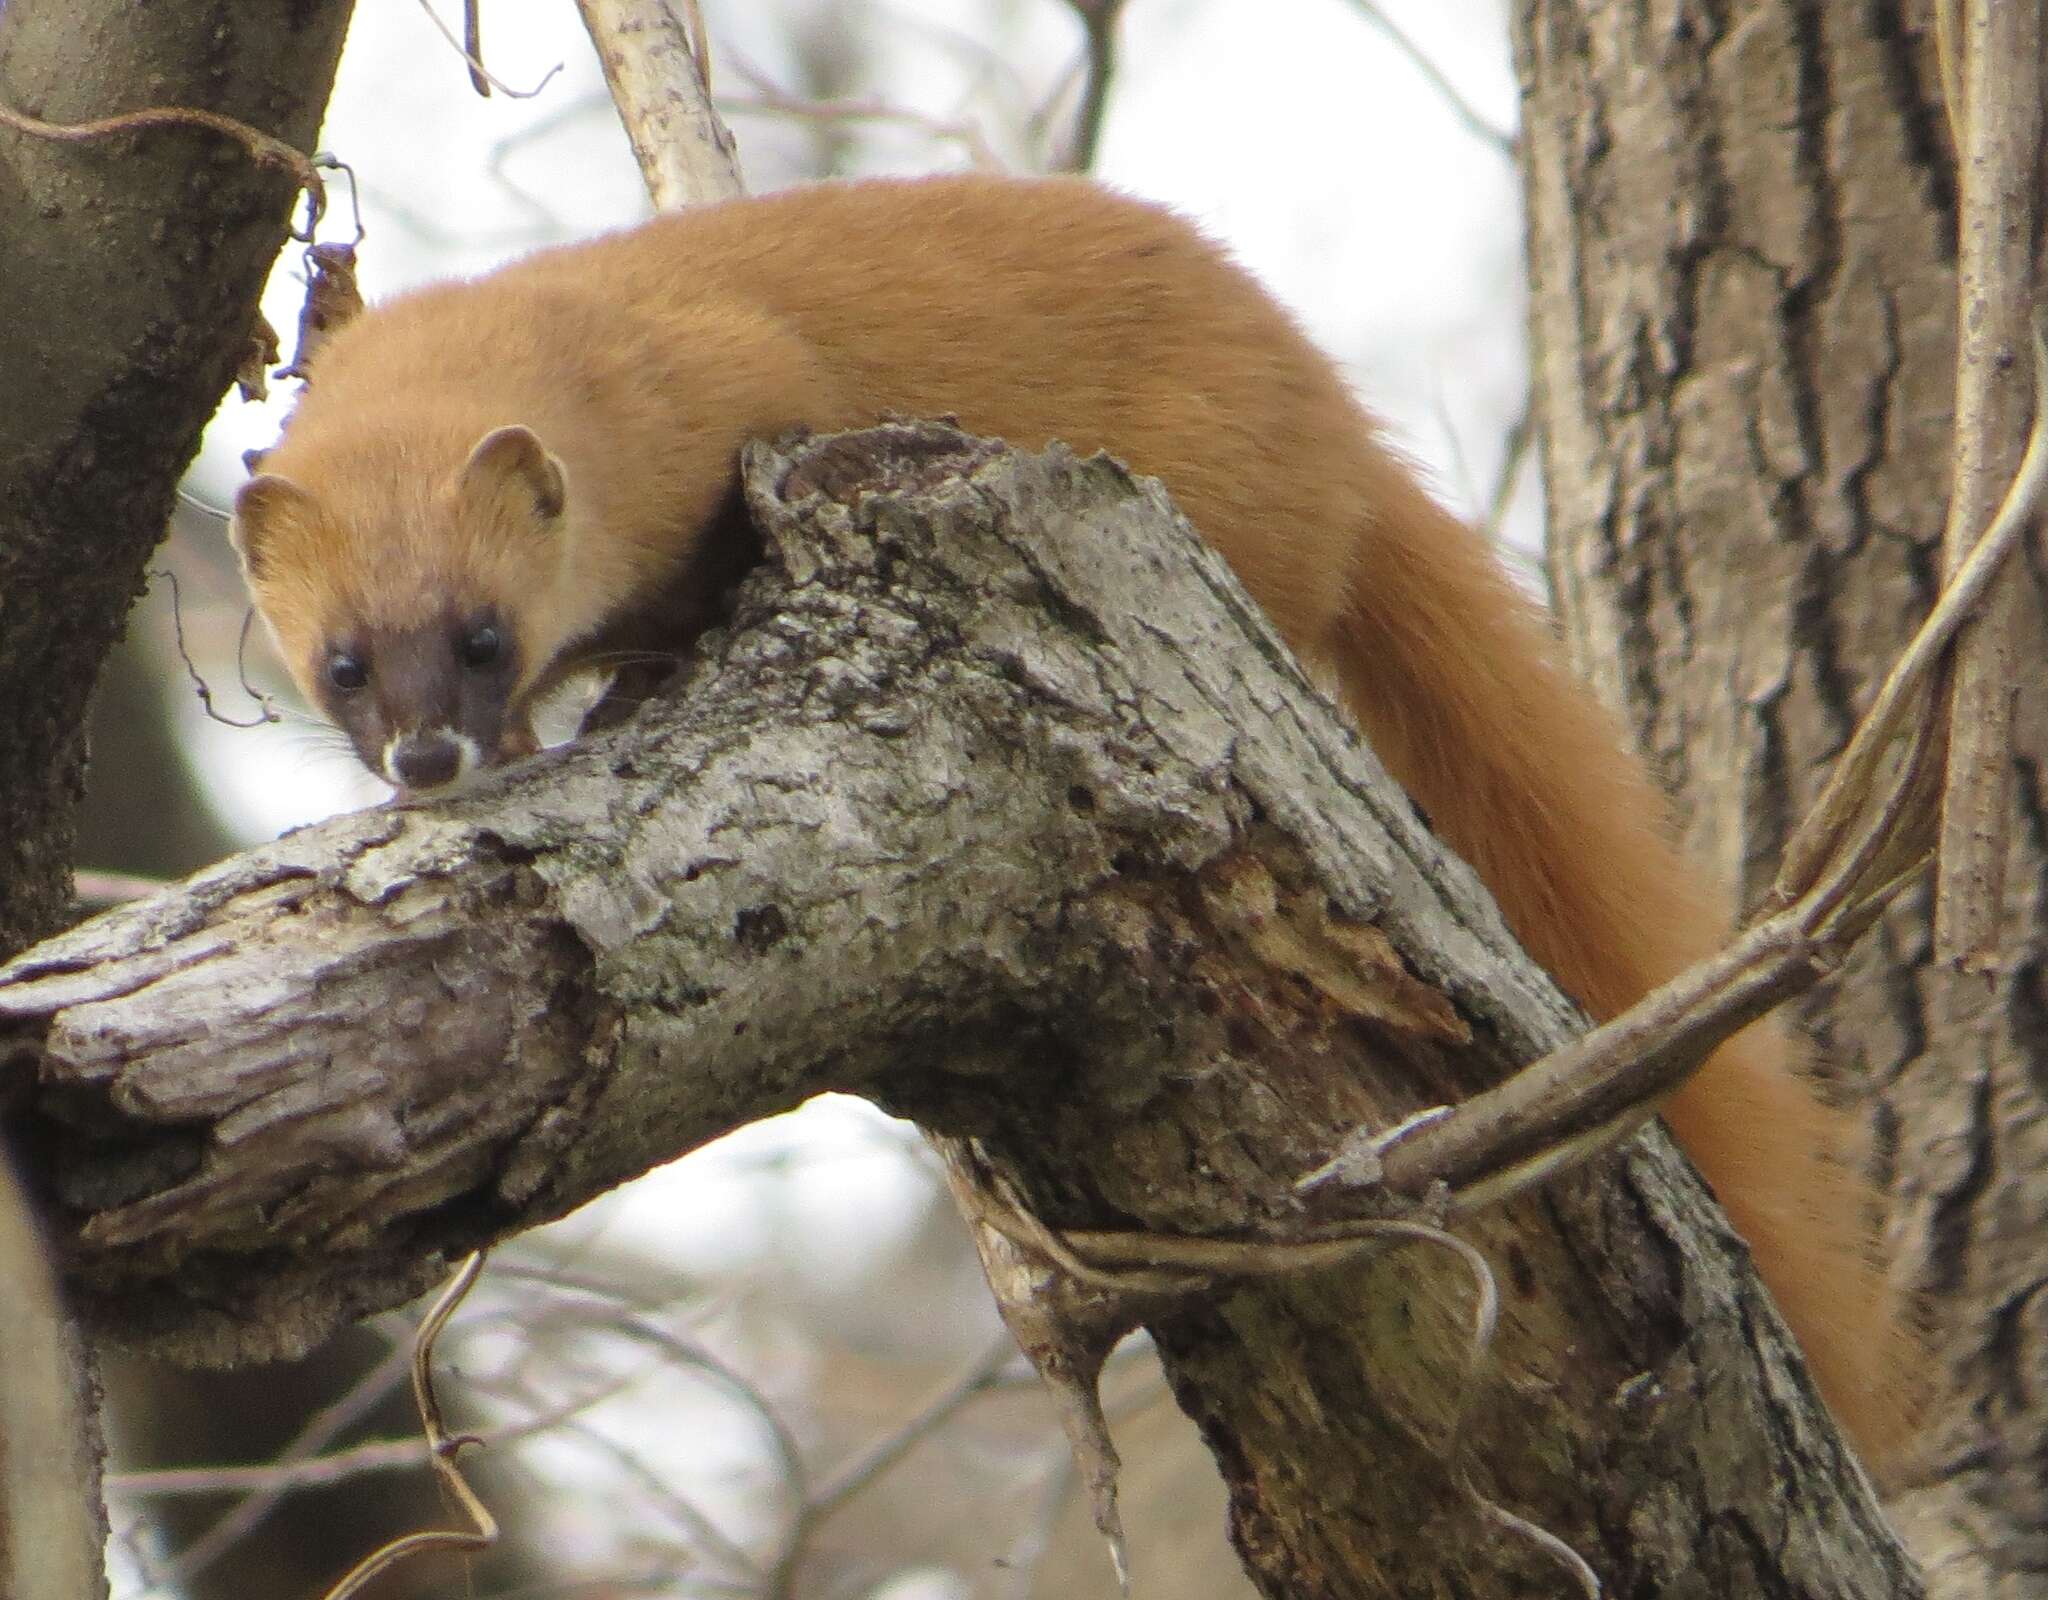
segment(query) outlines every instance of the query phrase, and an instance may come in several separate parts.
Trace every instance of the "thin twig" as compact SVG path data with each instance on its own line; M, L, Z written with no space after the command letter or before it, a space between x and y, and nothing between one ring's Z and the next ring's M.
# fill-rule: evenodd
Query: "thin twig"
M472 87L480 98L489 98L492 78L481 66L482 53L480 0L464 0L464 32L462 50L468 62Z
M1483 526L1490 540L1496 545L1500 544L1504 522L1522 469L1529 456L1534 434L1533 417L1533 396L1525 395L1522 407L1505 436L1503 454L1485 516Z
M1998 512L1889 675L1806 820L1796 832L1762 917L1719 952L1680 974L1619 1015L1486 1091L1387 1133L1366 1136L1331 1165L1356 1183L1413 1201L1449 1188L1447 1215L1459 1215L1518 1193L1610 1147L1629 1134L1735 1030L1812 984L1923 870L1932 834L1927 775L1939 733L1931 719L1931 689L1953 640L2026 530L2048 487L2048 405L2036 412L2026 455ZM2048 395L2048 325L2037 322L2033 351L2042 394ZM1880 764L1903 742L1904 753L1881 783Z
M276 709L272 697L255 689L248 679L243 663L243 654L254 616L253 608L246 612L238 645L237 660L242 689L258 704L258 715L247 721L238 721L219 711L214 703L211 689L197 668L187 646L183 630L182 591L178 575L168 568L157 568L151 575L163 578L169 586L174 646L207 716L212 720L232 728L245 729L281 722L283 718Z
M487 153L485 169L491 180L531 216L534 222L552 236L567 236L572 230L556 206L562 197L559 184L549 183L545 195L528 189L511 172L511 161L529 147L542 144L576 121L594 116L616 119L616 110L608 96L599 90L559 105L548 114L511 131L491 145ZM544 163L541 170L551 176L555 169Z
M1116 33L1125 0L1067 0L1084 29L1085 70L1082 79L1082 94L1057 169L1085 174L1095 167L1110 92L1117 69Z
M1061 1443L1048 1453L1051 1463L1032 1514L1012 1544L1002 1565L1006 1570L1003 1593L1010 1600L1027 1600L1037 1589L1038 1570L1051 1548L1058 1525L1060 1512L1077 1481L1078 1470L1072 1450Z
M1409 35L1388 16L1377 0L1353 0L1354 8L1382 34L1441 97L1457 118L1472 135L1511 158L1515 148L1515 136L1493 123L1478 110Z
M1958 163L1957 360L1949 514L1943 537L1944 570L1951 577L1969 556L1978 529L2009 473L2026 409L2040 401L2024 392L2026 375L2014 360L2034 297L2035 191L2042 132L2040 5L2019 0L1971 0L1943 26L1943 82L1953 129ZM2020 585L2010 580L1995 586L1957 645L1952 668L1934 911L1934 953L1937 964L1974 970L1995 968L2000 951L2012 814L2012 717L2019 664L2015 656Z
M619 1472L634 1480L676 1528L681 1546L677 1559L694 1567L708 1558L739 1576L727 1581L737 1591L754 1597L761 1594L765 1581L758 1562L720 1530L712 1516L672 1485L666 1472L649 1463L642 1454L621 1440L584 1422L565 1430L602 1455Z
M2048 406L2037 406L2023 459L2002 503L1974 549L1950 576L1942 594L1886 678L1810 812L1787 846L1773 900L1785 905L1817 874L1819 860L1832 852L1874 783L1877 769L1890 747L1905 734L1907 718L1928 715L1925 699L1951 642L1975 611L2008 556L2024 538L2048 488ZM2048 396L2048 309L2036 315L2033 333L2033 367L2037 395Z
M766 1431L775 1456L780 1479L789 1488L792 1524L800 1519L808 1498L807 1479L800 1447L793 1433L756 1386L705 1348L676 1334L648 1315L623 1309L606 1315L602 1325L609 1335L637 1341L715 1380L750 1411ZM698 1513L694 1528L717 1557L761 1577L758 1566L735 1543L718 1533L715 1527Z
M331 152L321 151L312 156L312 163L317 169L342 173L348 180L353 226L353 236L350 242L352 246L360 246L367 234L362 207L359 181L353 166Z
M1587 1600L1599 1600L1602 1588L1590 1565L1565 1540L1488 1498L1473 1482L1463 1440L1465 1424L1488 1369L1499 1324L1499 1291L1492 1269L1475 1246L1433 1223L1412 1219L1377 1219L1308 1225L1289 1238L1250 1240L1156 1233L1138 1230L1052 1230L1036 1216L1006 1180L996 1176L996 1203L976 1214L1017 1244L1050 1257L1061 1269L1111 1293L1151 1295L1163 1278L1182 1276L1206 1289L1214 1278L1283 1276L1331 1267L1396 1246L1419 1243L1453 1254L1470 1273L1475 1292L1467 1350L1465 1380L1454 1397L1452 1414L1442 1449L1453 1480L1480 1511L1503 1530L1529 1540L1567 1571Z
M994 1387L1004 1369L1017 1354L1016 1343L1006 1330L998 1335L963 1373L897 1427L836 1471L828 1482L806 1496L798 1514L784 1535L780 1554L767 1581L767 1593L778 1596L792 1592L796 1568L818 1528L903 1459L916 1446L953 1417L970 1400Z
M384 1399L391 1388L403 1379L409 1359L406 1343L398 1341L340 1397L311 1416L278 1456L258 1469L201 1469L207 1475L247 1470L269 1474L268 1478L241 1483L250 1493L179 1550L161 1572L161 1582L183 1586L259 1526L295 1484L291 1474L317 1458L332 1440ZM164 1475L146 1472L109 1475L108 1488L140 1493L156 1492L137 1485L159 1482ZM407 1439L406 1465L418 1464L418 1439ZM224 1481L218 1487L237 1487Z
M722 94L716 103L724 111L741 114L775 115L801 121L877 122L918 128L934 138L960 144L977 170L1002 171L1007 169L979 126L972 118L946 119L873 98L815 100L800 96L780 86L772 78L737 53L727 51L731 72L748 85L751 95Z
M487 97L492 86L510 98L525 99L538 96L555 76L564 70L564 63L555 63L531 89L521 90L513 88L488 70L481 59L480 29L475 0L465 0L465 36L460 38L435 10L430 0L419 0L419 4L437 30L466 63L472 84L480 95Z
M416 1468L421 1458L421 1438L414 1436L374 1439L336 1450L255 1464L149 1469L108 1474L107 1489L145 1499L243 1492L264 1503L264 1510L291 1493L330 1486L367 1474ZM517 1422L478 1431L472 1440L479 1445L503 1448L563 1430L565 1426L644 1379L644 1370L615 1375L610 1381L539 1410ZM165 1573L165 1580L199 1570L219 1553L211 1551L204 1560L187 1561L182 1551L174 1572ZM234 1530L234 1539L246 1534L258 1518ZM400 1372L410 1356L400 1347Z
M912 1448L958 1412L969 1400L992 1389L1017 1354L1016 1342L1006 1330L999 1333L967 1369L890 1433L836 1471L829 1480L811 1494L807 1510L808 1527L815 1528L876 1479L894 1467Z

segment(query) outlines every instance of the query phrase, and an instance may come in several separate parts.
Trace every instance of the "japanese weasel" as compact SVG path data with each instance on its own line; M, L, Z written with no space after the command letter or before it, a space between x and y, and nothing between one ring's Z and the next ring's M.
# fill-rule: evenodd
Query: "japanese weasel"
M1083 181L959 177L817 186L666 215L630 230L537 254L474 281L426 288L359 316L320 348L284 436L237 498L232 527L258 607L306 697L345 729L364 763L403 790L430 790L532 748L531 705L570 671L620 650L680 652L708 623L720 588L748 557L731 519L741 443L788 429L859 427L887 413L957 416L963 427L1033 449L1057 439L1159 477L1304 659L1331 676L1383 761L1489 886L1523 945L1596 1017L1611 1015L1719 944L1728 922L1716 895L1674 853L1661 797L1601 706L1562 667L1546 620L1506 576L1484 538L1439 507L1389 449L1334 367L1255 281L1183 220ZM1892 1313L1869 1250L1863 1188L1844 1160L1846 1123L1802 1083L1783 1034L1766 1024L1731 1040L1666 1106L1669 1122L1740 1228L1838 1416L1872 1453L1894 1444L1901 1424Z

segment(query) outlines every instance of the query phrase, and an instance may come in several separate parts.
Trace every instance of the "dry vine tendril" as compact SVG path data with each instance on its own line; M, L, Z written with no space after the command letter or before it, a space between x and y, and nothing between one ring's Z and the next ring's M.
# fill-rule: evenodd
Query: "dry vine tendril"
M433 1386L432 1365L434 1346L447 1323L481 1275L486 1252L470 1254L430 1310L416 1336L411 1365L415 1397L432 1466L446 1493L471 1523L470 1529L425 1530L395 1538L362 1560L328 1591L322 1600L347 1600L361 1593L370 1580L404 1559L434 1549L473 1554L493 1546L500 1535L496 1519L469 1485L455 1462L461 1448L481 1442L473 1434L448 1435Z
M325 187L313 160L292 145L235 118L202 109L170 106L152 107L72 124L51 123L0 104L0 126L35 138L64 143L82 143L164 127L190 127L209 130L241 144L258 166L286 170L307 198L307 216L302 229L294 230L291 237L309 243L326 207Z

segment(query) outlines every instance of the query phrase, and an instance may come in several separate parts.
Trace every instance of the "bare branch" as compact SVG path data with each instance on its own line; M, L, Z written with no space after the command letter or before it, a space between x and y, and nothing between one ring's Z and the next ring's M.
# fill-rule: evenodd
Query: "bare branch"
M1818 873L1820 860L1839 851L1841 837L1876 786L1879 767L1895 745L1912 737L1930 715L1931 688L1951 645L1975 614L2009 556L2025 536L2048 491L2048 406L2036 411L2025 455L1998 509L1967 559L1955 570L1941 596L1885 680L1807 817L1787 846L1772 900L1788 904ZM2037 393L2048 394L2048 321L2037 321L2032 344Z
M108 1488L140 1494L173 1493L196 1481L215 1490L245 1488L245 1496L177 1551L158 1575L161 1582L175 1587L207 1569L262 1523L291 1489L312 1481L335 1481L311 1476L330 1471L337 1479L364 1468L364 1458L351 1450L345 1463L322 1453L339 1434L384 1399L392 1387L404 1380L411 1357L406 1341L396 1341L383 1358L351 1384L347 1392L309 1418L294 1437L268 1462L257 1468L208 1468L191 1475L167 1469L109 1476ZM420 1441L413 1437L391 1447L409 1468L419 1465Z
M432 0L419 0L420 6L439 33L466 63L472 87L480 97L488 98L493 87L514 100L537 97L564 67L559 62L549 68L532 88L523 90L513 88L490 71L482 61L480 0L464 0L464 31L459 38L434 8Z
M1956 637L2030 525L2048 488L2048 407L2036 416L2026 456L1997 513L1889 676L1809 815L1790 841L1767 914L1717 955L1673 979L1627 1011L1505 1083L1387 1138L1365 1141L1361 1177L1379 1176L1394 1192L1418 1196L1448 1182L1459 1210L1513 1193L1629 1135L1659 1098L1687 1077L1724 1038L1830 971L1853 942L1925 863L1933 833L1922 769L1935 740L1927 693ZM2035 367L2048 394L2048 329L2036 327ZM1883 759L1902 743L1906 746L1887 776L1879 775Z
M1408 34L1387 13L1378 0L1352 0L1353 6L1367 22L1380 31L1441 98L1457 119L1474 137L1512 159L1515 146L1514 134L1494 124L1482 114Z
M710 102L708 61L701 25L693 43L686 23L665 0L577 0L656 209L661 212L744 193L735 141Z
M1496 544L1500 542L1507 515L1518 481L1530 455L1535 433L1533 418L1533 395L1525 395L1522 405L1505 436L1502 458L1488 502L1483 526Z
M1657 1289L1591 1268L1654 1216L1672 1219L1658 1258L1686 1276L1686 1339L1712 1340L1715 1383L1673 1395L1689 1423L1601 1436L1630 1482L1683 1474L1669 1442L1712 1437L1720 1482L1778 1482L1787 1450L1810 1494L1753 1508L1765 1520L1819 1516L1838 1532L1770 1538L1795 1553L1875 1530L1784 1357L1749 1367L1740 1352L1775 1324L1688 1221L1707 1213L1653 1141L1630 1154L1631 1203L1605 1211L1600 1186L1556 1185L1538 1206L1471 1216L1473 1243L1517 1260L1517 1303L1545 1311L1500 1322L1501 1403L1472 1409L1469 1448L1446 1454L1441 1423L1470 1384L1463 1271L1361 1247L1294 1186L1357 1123L1382 1129L1560 1049L1576 1021L1358 745L1341 731L1215 556L1182 530L1162 545L1163 498L1106 463L1007 456L939 430L900 427L753 454L748 476L771 556L674 701L441 805L386 809L308 831L44 946L0 974L0 1062L22 1083L24 1143L55 1192L79 1295L100 1320L215 1360L317 1338L337 1318L405 1294L455 1250L530 1223L732 1126L830 1087L867 1092L968 1142L1055 1236L1087 1242L1105 1217L1132 1218L1159 1279L1138 1311L1203 1424L1255 1458L1313 1448L1322 1472L1241 1513L1315 1523L1375 1502L1375 1518L1492 1521L1462 1490L1547 1528L1621 1586L1667 1556L1591 1508L1585 1479L1529 1443L1580 1426L1649 1358L1630 1338L1638 1318L1577 1313ZM1430 1561L1528 1563L1503 1540L1427 1539ZM1216 1293L1250 1242L1281 1270ZM1374 1306L1425 1319L1379 1340ZM1341 1408L1272 1390L1339 1384ZM1316 1352L1311 1375L1256 1334ZM1427 1126L1385 1152L1394 1179L1420 1140Z
M2025 415L2042 404L2041 390L2030 395L2027 368L2015 358L2025 342L2031 308L2042 131L2041 7L2012 0L1967 0L1959 21L1948 16L1959 0L1941 0L1943 80L1959 163L1957 376L1949 515L1943 538L1944 564L1951 581L1963 566L2019 452ZM1948 720L1947 771L1943 788L1934 916L1936 959L1976 969L1996 964L2001 953L2011 812L2013 699L2020 665L2015 656L2015 609L2024 598L2017 582L1996 584L1956 648Z
M431 1308L416 1336L411 1359L413 1386L431 1464L445 1494L468 1520L468 1528L426 1530L396 1538L366 1557L330 1589L323 1600L349 1600L379 1574L412 1557L432 1551L475 1553L493 1546L500 1534L496 1520L462 1475L454 1459L462 1448L481 1442L473 1435L450 1435L446 1430L432 1375L435 1344L449 1319L477 1281L485 1258L479 1253L469 1256Z
M734 113L778 116L800 121L885 123L919 129L937 140L958 143L978 170L1003 171L1007 167L988 141L978 122L972 118L944 119L874 98L817 100L793 94L747 62L735 57L731 68L753 91L747 95L720 95L717 105Z
M1084 173L1094 170L1102 129L1117 68L1116 32L1124 7L1124 0L1067 0L1083 26L1085 60L1080 101L1056 164L1056 169Z

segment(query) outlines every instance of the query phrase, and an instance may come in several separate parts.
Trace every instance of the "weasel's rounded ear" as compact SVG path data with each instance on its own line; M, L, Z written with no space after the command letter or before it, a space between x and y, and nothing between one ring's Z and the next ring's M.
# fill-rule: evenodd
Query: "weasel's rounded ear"
M229 535L251 578L262 578L279 529L294 517L309 514L312 498L297 483L278 475L259 475L246 482L237 492L229 522Z
M562 515L566 502L566 472L560 460L548 451L534 431L519 424L491 430L474 446L459 476L463 489L491 494L513 489L526 497L540 520L552 520Z

